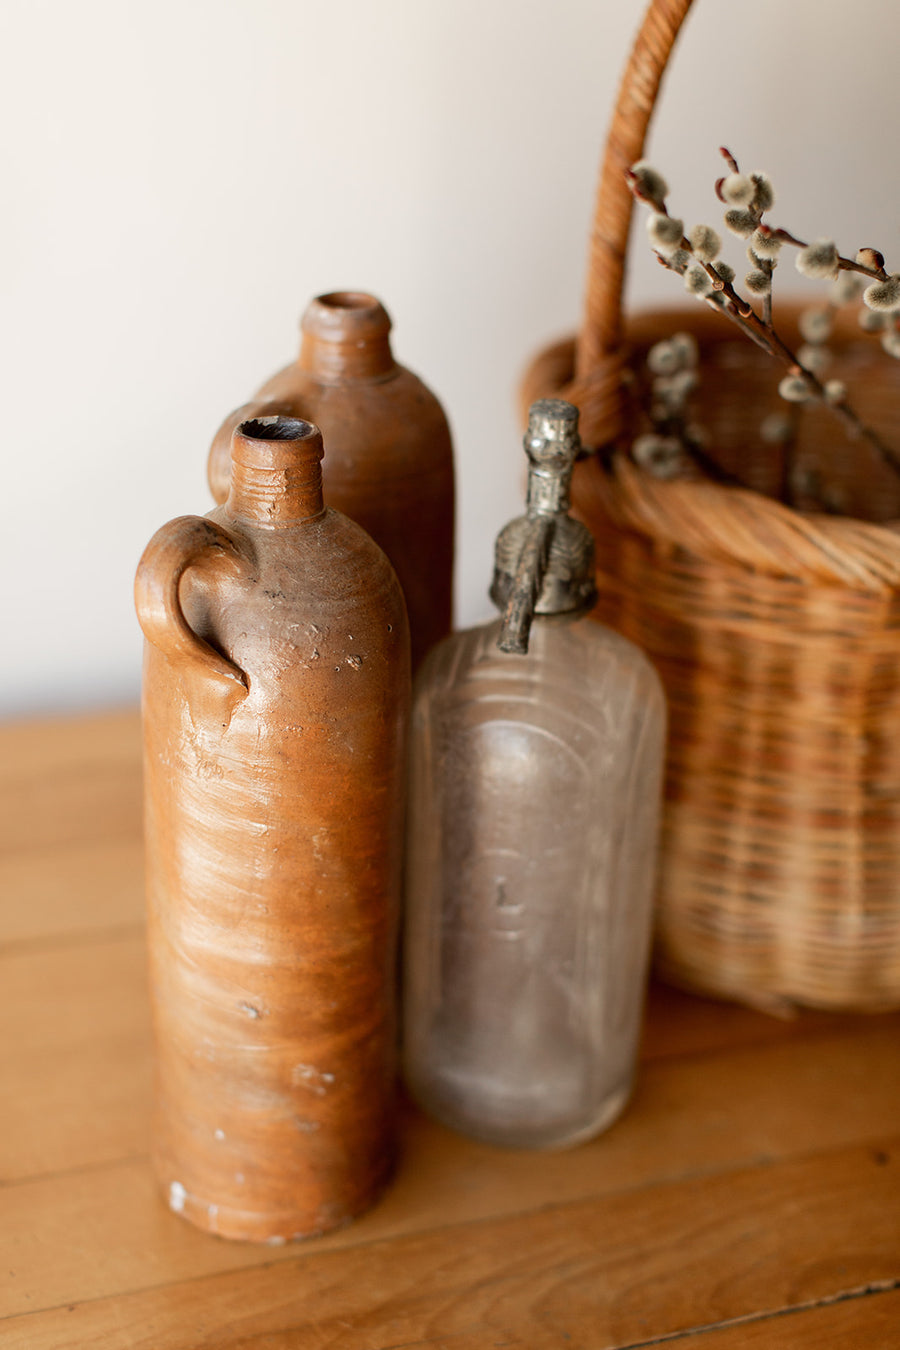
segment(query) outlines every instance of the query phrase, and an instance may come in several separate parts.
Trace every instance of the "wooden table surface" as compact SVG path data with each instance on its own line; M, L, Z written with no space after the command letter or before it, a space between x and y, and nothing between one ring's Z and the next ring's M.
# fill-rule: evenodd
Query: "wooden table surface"
M809 1014L787 1021L661 989L652 990L637 1093L625 1116L598 1140L569 1152L540 1155L498 1150L462 1139L406 1109L400 1174L384 1200L357 1224L325 1239L278 1248L230 1243L203 1235L169 1212L156 1192L147 1161L150 1053L143 945L138 721L131 711L0 726L0 1346L231 1350L450 1350L643 1347L674 1338L684 1350L790 1347L900 1348L900 1017Z

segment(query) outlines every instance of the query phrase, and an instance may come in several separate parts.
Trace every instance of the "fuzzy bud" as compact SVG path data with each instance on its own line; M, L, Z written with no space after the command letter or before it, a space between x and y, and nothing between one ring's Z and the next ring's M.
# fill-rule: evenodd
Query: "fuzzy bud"
M801 249L797 255L795 264L797 269L802 275L814 279L834 279L838 273L838 252L834 242L827 239L820 239Z
M733 282L735 275L735 269L725 262L720 260L715 263L715 270L720 279L727 284Z
M798 403L807 401L810 397L811 393L808 383L802 376L789 374L782 379L778 387L778 392L785 401Z
M827 368L831 361L831 354L827 347L820 344L804 344L797 353L797 358L800 364L814 374L819 375Z
M714 261L721 249L721 239L718 233L710 226L703 224L696 224L690 231L688 236L694 253L701 261L710 262Z
M669 189L666 181L661 174L645 161L640 161L631 166L631 172L634 178L634 184L641 197L660 207L668 194Z
M682 363L680 355L671 338L656 343L647 351L646 362L647 366L651 373L657 376L666 376L672 374L681 368Z
M821 502L824 495L824 490L821 473L815 466L806 464L799 464L794 467L792 478L792 485L795 492L800 495L814 498Z
M670 254L680 247L684 226L681 220L659 213L654 213L649 216L647 223L647 229L651 244L656 250L664 255Z
M881 346L887 354L896 359L900 359L900 333L896 328L892 327L883 332L881 339Z
M747 206L753 201L756 191L756 186L749 175L738 173L731 173L721 181L720 190L721 200L730 205L740 207Z
M794 434L792 421L785 412L775 412L767 416L760 425L760 435L764 442L771 444L785 444L792 440Z
M712 293L712 282L708 275L703 267L695 264L685 272L685 288L690 294L702 298Z
M832 288L831 295L832 303L836 305L851 303L858 298L863 288L864 283L861 275L848 271L841 271Z
M756 255L760 258L770 260L777 258L783 243L773 234L758 228L754 233L751 239L751 247Z
M858 314L858 324L864 331L872 333L883 330L891 321L888 313L870 310L863 307Z
M692 260L692 255L686 250L678 248L666 255L666 262L669 268L683 274L687 266L689 266Z
M632 447L633 458L641 467L654 476L663 479L670 479L679 475L683 468L684 456L680 442L675 437L665 437L652 433L648 433L637 438Z
M654 394L658 397L672 409L681 408L689 394L697 387L698 379L696 372L692 370L680 369L672 374L658 378L654 383Z
M831 334L833 325L832 315L829 309L825 307L816 307L802 311L799 318L799 330L805 342L810 343L821 343L827 340Z
M828 381L825 385L825 396L826 400L829 404L836 405L842 404L846 399L847 391L846 386L843 381L835 379Z
M745 275L744 283L747 289L755 294L766 294L771 290L772 282L771 276L768 272L756 269Z
M730 232L742 238L749 238L754 232L756 228L756 218L750 211L741 209L733 209L726 212L724 216L724 223Z
M775 205L775 195L771 181L765 173L755 172L750 175L754 188L753 207L759 214L769 210Z
M698 365L699 355L699 350L697 342L693 335L687 332L678 332L671 337L671 344L679 353L682 367L686 369L693 369Z
M883 311L893 311L900 307L900 274L893 274L885 281L878 281L866 288L863 293L863 301L869 309Z
M830 513L840 515L849 515L847 493L839 486L831 484L823 487L820 495L822 502Z
M859 265L878 271L884 268L884 256L877 250L870 247L864 247L857 252L855 260Z

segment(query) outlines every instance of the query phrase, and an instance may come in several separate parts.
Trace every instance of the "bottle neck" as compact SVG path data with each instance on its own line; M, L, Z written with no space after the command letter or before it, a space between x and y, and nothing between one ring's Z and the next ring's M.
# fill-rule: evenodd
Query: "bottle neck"
M298 524L321 515L324 511L321 463L323 448L321 433L311 423L288 417L267 417L244 422L235 430L232 441L232 470L229 495L224 508L233 519L263 528L274 529Z
M545 515L563 515L568 512L570 505L571 464L562 470L555 468L550 469L540 464L532 464L529 469L526 504L528 516Z
M577 407L562 400L541 400L531 406L524 444L529 463L527 514L509 523L497 539L491 596L504 613L498 645L503 652L526 654L531 625L536 614L580 613L593 605L596 595L593 577L593 540L586 527L568 515L570 482L579 447Z
M301 345L298 363L301 369L325 383L334 383L348 379L378 379L391 374L396 368L390 345L391 319L377 298L365 293L344 291L319 296L310 303L301 320Z

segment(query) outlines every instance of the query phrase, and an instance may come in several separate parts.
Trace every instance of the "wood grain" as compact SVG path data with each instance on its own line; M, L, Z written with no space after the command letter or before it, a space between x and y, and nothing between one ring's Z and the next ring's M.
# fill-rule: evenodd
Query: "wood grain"
M0 850L9 857L31 850L46 850L74 844L104 843L112 839L139 838L141 798L139 720L133 709L105 716L98 715L48 724L27 721L4 728L0 775Z
M0 787L6 788L9 784L30 780L37 782L44 802L52 801L56 790L56 775L68 771L81 772L96 763L120 763L132 772L139 770L141 750L139 711L134 705L116 709L54 717L25 718L4 722L0 728Z
M524 1192L534 1203L647 1179L651 1180L849 1143L890 1132L900 1113L900 1014L863 1020L864 1037L838 1019L831 1035L816 1024L816 1058L803 1038L657 1059L645 1064L626 1122L577 1152L544 1155L538 1183L530 1181L531 1154L501 1152L466 1143L413 1115L407 1127L407 1150L428 1149L430 1131L442 1139L453 1187L434 1179L436 1205L454 1204L459 1169L476 1172L466 1186L485 1203L503 1205ZM115 1161L146 1151L149 1108L149 1024L142 936L127 935L81 947L13 952L0 962L7 997L0 1005L0 1077L21 1083L21 1090L9 1103L0 1140L0 1178L9 1181Z
M754 1164L764 1169L777 1161L869 1140L874 1148L900 1121L900 1080L896 1026L872 1035L865 1047L849 1036L821 1043L813 1060L797 1045L759 1048L735 1055L663 1063L648 1072L632 1109L611 1131L578 1150L545 1154L498 1150L459 1137L409 1111L401 1138L401 1164L393 1186L377 1209L327 1241L343 1246L503 1215L531 1215L538 1207L592 1197L597 1201L628 1188L647 1188ZM143 1157L26 1181L0 1194L0 1263L17 1266L17 1279L0 1311L17 1312L40 1298L53 1303L111 1295L119 1278L124 1288L143 1287L148 1252L158 1234L172 1224L179 1272L185 1278L199 1277L219 1267L267 1261L272 1248L237 1256L220 1243L189 1232L164 1209ZM84 1167L109 1144L104 1116L60 1103L7 1165L8 1173L70 1153ZM146 1129L147 1097L126 1120L110 1151L110 1160L128 1156ZM115 1249L115 1269L98 1262L92 1245L67 1243L57 1252L57 1238L87 1222L105 1251ZM24 1227L35 1232L36 1246L23 1251L19 1236ZM27 1119L12 1134L21 1141Z
M358 1224L314 1243L263 1249L213 1239L182 1224L160 1201L146 1157L150 1077L142 931L136 715L120 713L0 728L0 805L21 804L23 782L40 821L0 830L0 1223L0 1342L5 1346L233 1350L389 1350L580 1350L646 1346L674 1333L687 1349L897 1350L900 1292L850 1294L900 1280L896 1131L900 1115L900 1015L866 1017L803 1014L787 1022L657 986L651 991L638 1092L630 1109L608 1135L569 1153L533 1154L495 1150L452 1135L408 1108L404 1116L401 1169L385 1200ZM79 782L92 781L91 801L109 806L104 820L91 820L77 796Z
M144 941L141 933L85 946L68 946L48 951L22 948L0 960L0 977L5 996L0 1003L0 1082L17 1085L4 1104L0 1146L0 1182L18 1181L42 1174L81 1168L147 1152L151 1074L149 1012L147 1003Z
M11 943L50 944L83 940L126 928L143 928L144 916L143 849L138 836L119 839L43 846L13 853L0 853L0 895L15 897L16 903L0 906L0 957Z
M641 1056L644 1060L689 1054L705 1053L729 1048L809 1038L820 1033L842 1031L865 1035L867 1026L879 1024L880 1015L873 1016L796 1008L778 1015L685 992L652 979L649 988Z
M602 1206L587 1200L531 1212L526 1233L519 1217L448 1226L413 1236L328 1251L308 1249L277 1263L83 1303L5 1324L6 1344L37 1350L86 1345L106 1350L125 1345L137 1350L296 1350L380 1350L455 1332L512 1332L530 1344L533 1331L554 1334L558 1345L629 1346L684 1330L846 1293L898 1276L900 1160L879 1164L870 1149L852 1149L807 1160L611 1196ZM147 1285L164 1273L158 1260L143 1273Z
M900 1321L900 1290L865 1293L842 1301L832 1301L810 1308L766 1314L726 1326L699 1329L696 1333L678 1334L674 1343L676 1350L897 1350ZM530 1329L526 1340L511 1332L477 1331L406 1342L402 1350L559 1350L561 1339L545 1327ZM564 1341L568 1350L593 1350L594 1342L590 1338ZM655 1338L651 1341L633 1342L627 1350L638 1350L662 1344ZM259 1340L259 1349L276 1350L278 1339Z

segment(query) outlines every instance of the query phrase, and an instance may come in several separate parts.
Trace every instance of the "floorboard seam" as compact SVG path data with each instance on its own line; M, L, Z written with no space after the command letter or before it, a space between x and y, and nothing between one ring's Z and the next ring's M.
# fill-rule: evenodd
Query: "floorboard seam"
M726 1175L729 1171L740 1172L756 1170L758 1165L748 1163L675 1180L659 1180L617 1190L582 1196L561 1202L551 1202L525 1210L493 1214L420 1228L411 1228L333 1246L312 1247L301 1241L296 1244L296 1251L286 1250L282 1258L211 1270L180 1280L170 1280L126 1290L111 1291L89 1299L78 1300L66 1299L58 1304L0 1315L0 1324L16 1318L87 1306L113 1299L122 1299L198 1283L210 1279L272 1269L311 1257L326 1256L339 1257L344 1253L411 1239L419 1240L442 1233L460 1232L468 1228L522 1218L525 1214L540 1214L571 1209L615 1197L639 1194L645 1190L690 1183ZM876 1281L853 1291L844 1291L817 1301L783 1310L784 1314L868 1294L889 1291L900 1286L900 1276L886 1281ZM625 1344L613 1350L642 1350L646 1347L731 1325L728 1321L714 1325L701 1325L648 1340ZM872 1146L873 1140L779 1160L786 1165ZM781 1315L781 1309L733 1319L736 1324L748 1320ZM900 1135L878 1141L886 1147L900 1146ZM143 1160L148 1155L137 1155L120 1161L120 1165Z
M759 1322L767 1321L863 1298L900 1290L900 1276L895 1278L873 1281L863 1286L789 1306L752 1313L714 1323L697 1325L649 1339L609 1346L605 1350L646 1350L650 1347L674 1342L678 1340Z

